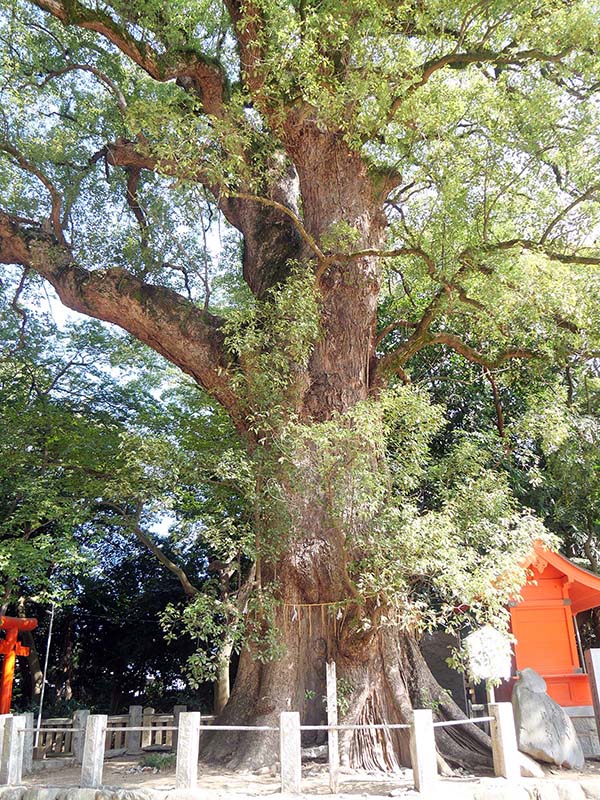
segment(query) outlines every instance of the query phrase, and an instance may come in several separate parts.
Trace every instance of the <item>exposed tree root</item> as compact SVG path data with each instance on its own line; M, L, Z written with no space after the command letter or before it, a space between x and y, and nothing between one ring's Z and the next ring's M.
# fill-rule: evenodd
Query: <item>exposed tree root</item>
M465 715L431 674L414 637L391 628L382 628L348 652L338 640L336 657L341 718L345 724L410 723L413 708L431 707L437 720L466 719ZM297 630L288 633L286 654L282 660L263 664L251 660L248 653L242 655L239 672L230 701L219 719L220 724L267 725L277 728L279 713L286 710L299 710L304 724L326 724L326 713L323 701L326 652L323 630L313 630L312 641ZM393 771L410 764L409 729L340 731L340 755L342 764L370 770ZM203 753L206 758L228 762L233 768L254 768L275 763L278 759L278 734L274 732L204 733ZM490 738L474 724L435 729L440 766L445 772L451 767L473 769L491 766ZM303 738L305 745L325 738L308 733Z

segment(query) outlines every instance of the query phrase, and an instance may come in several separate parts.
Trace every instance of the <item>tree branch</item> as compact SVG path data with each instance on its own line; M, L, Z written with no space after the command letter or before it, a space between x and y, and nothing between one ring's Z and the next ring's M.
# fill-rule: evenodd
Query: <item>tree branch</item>
M85 64L70 64L59 70L49 72L44 79L38 86L41 88L55 78L73 71L85 71L90 73L97 77L111 92L116 98L118 107L123 114L127 109L127 104L124 96L120 89L107 75L97 68L93 66Z
M141 527L139 523L139 517L143 507L139 503L135 516L128 514L126 510L119 505L111 502L101 502L98 507L109 509L120 515L139 541L157 558L157 560L178 578L185 594L190 599L196 597L201 592L192 584L184 570L167 556L156 543L151 536L146 533Z
M39 227L27 227L14 221L0 209L0 263L19 264L30 268L46 279L56 290L63 304L83 314L118 325L149 346L190 375L222 404L230 414L238 430L247 435L242 405L232 387L229 360L225 349L222 320L195 305L171 289L144 282L124 269L116 268L90 271L78 265L69 249Z
M510 348L493 359L488 358L484 355L468 345L457 336L447 333L437 333L429 337L424 346L439 344L448 346L468 360L481 365L488 370L496 369L501 366L506 362L514 358L528 359L534 357L535 354L531 351L523 348Z
M148 245L149 241L147 220L138 198L138 186L141 172L140 168L132 167L126 167L127 176L126 193L126 200L129 207L137 220L140 231L140 241L143 259L146 261L148 256Z
M252 92L256 95L260 93L266 77L261 67L263 60L263 52L260 42L263 19L260 8L250 0L225 0L225 4L233 23L239 48L243 78Z
M429 328L435 316L435 310L432 301L415 331L402 345L380 358L376 366L376 379L373 385L380 386L386 375L397 373L410 358L425 347L436 345L445 345L461 355L468 360L478 364L490 371L498 368L508 361L517 358L527 359L535 357L535 352L522 348L510 348L493 358L489 358L467 344L457 336L446 332L429 333Z
M18 286L11 302L11 306L15 312L21 319L21 324L19 330L19 347L24 347L25 341L25 331L28 319L26 311L19 304L19 299L25 285L29 272L29 267L24 267Z
M576 206L585 201L592 198L595 193L600 189L600 184L594 184L587 189L584 193L577 197L553 218L544 231L540 239L540 245L543 246L553 230Z
M303 240L315 254L320 263L326 262L323 268L320 266L316 273L317 280L324 271L327 266L335 259L332 257L326 257L319 247L313 236L307 231L299 217L288 207L276 201L256 195L242 192L229 192L228 195L235 198L252 201L278 210L290 218Z
M221 66L192 50L182 50L175 52L171 47L164 55L159 53L146 42L138 40L108 14L98 9L90 9L75 0L31 0L41 9L48 12L58 19L66 26L74 25L98 33L106 38L155 80L162 82L177 79L184 89L194 91L200 96L204 110L211 115L220 116L222 112L226 80L224 71Z
M252 291L259 297L287 274L288 260L300 258L309 250L325 259L314 239L306 230L300 218L297 206L298 197L295 174L282 174L269 190L278 200L240 191L236 192L224 189L198 165L194 170L183 173L176 159L159 160L141 149L141 144L120 138L115 142L107 145L97 156L105 155L109 164L125 168L145 169L179 177L201 184L210 191L227 221L244 235L243 267L245 280Z
M325 268L329 263L336 262L341 262L345 263L369 257L386 258L396 258L406 256L414 256L423 260L427 267L428 275L433 276L436 271L436 265L434 259L425 251L419 247L414 246L412 247L403 247L387 250L368 249L347 254L339 253L332 254L325 257L326 263Z
M138 539L158 560L161 564L178 577L184 592L188 598L192 598L200 594L199 590L191 583L187 575L183 569L172 561L166 555L158 546L151 537L146 534L137 522L131 524L131 528Z
M63 234L61 218L62 196L44 172L34 165L16 148L6 140L0 140L0 151L3 151L12 156L21 168L33 175L44 185L50 195L51 207L50 219L56 236L60 244L66 245L66 241Z
M496 427L498 430L498 436L505 442L507 448L508 444L506 441L506 432L504 428L504 411L502 407L502 401L498 390L498 386L490 370L486 367L483 368L483 373L486 379L492 388L492 395L494 399L494 409L496 413Z
M433 297L418 323L409 325L415 329L402 344L379 359L375 367L374 387L378 387L386 375L397 373L410 358L425 347L436 344L443 344L453 349L469 360L479 364L489 370L495 369L512 358L534 358L534 352L520 348L511 348L492 360L474 349L458 338L448 333L431 334L430 329L442 305L445 296L455 291L462 302L489 314L485 304L468 296L460 284L444 280L440 289ZM561 253L542 242L525 239L512 239L465 249L457 258L461 265L457 276L471 268L490 274L492 269L473 262L479 254L489 254L518 248L542 253L548 259L563 263L600 266L600 256L583 255L578 253ZM548 312L557 325L574 333L579 333L578 327L555 312ZM410 249L401 248L394 251L368 251L369 255L388 256L410 254ZM376 340L376 345L390 332L406 323L398 322L383 330ZM435 273L435 265L429 269L430 274ZM589 195L597 188L590 187ZM360 254L351 254L354 258Z
M559 63L572 49L566 48L554 54L546 53L535 48L511 53L506 50L499 53L485 48L481 48L473 51L460 53L454 51L439 58L429 60L422 65L420 78L409 86L403 95L397 97L392 101L388 115L387 120L391 121L403 102L420 87L426 84L434 73L446 67L453 69L464 69L472 64L487 63L497 66L522 65L531 62L544 62Z
M387 335L400 328L416 328L419 323L406 320L396 320L383 328L376 337L374 343L375 349Z
M547 246L544 242L526 239L516 238L515 239L500 241L495 243L485 244L479 247L469 248L463 251L458 257L459 261L463 261L478 254L487 254L504 251L517 248L530 251L537 251L545 255L548 259L568 264L576 264L594 266L600 266L600 256L590 256L577 253L561 253L554 249Z

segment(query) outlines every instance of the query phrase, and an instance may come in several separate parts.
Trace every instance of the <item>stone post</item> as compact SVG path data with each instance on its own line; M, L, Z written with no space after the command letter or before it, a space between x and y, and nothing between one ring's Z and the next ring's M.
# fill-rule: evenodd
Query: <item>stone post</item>
M180 712L179 717L179 724L176 769L176 788L195 789L197 784L200 728L201 724L201 712Z
M301 794L301 747L300 716L298 712L282 712L280 716L280 759L281 793L286 794Z
M152 718L155 713L155 709L151 707L147 707L143 709L142 722L142 726L149 729L142 731L141 742L141 746L142 748L151 746L152 742L152 733L151 728Z
M25 731L23 735L23 774L29 774L32 772L33 764L34 730L34 712L27 712L25 715Z
M128 755L136 755L141 753L142 737L142 731L138 730L130 730L130 728L141 728L143 723L143 707L139 705L129 706L127 729L125 740L125 747Z
M0 773L4 762L3 754L4 736L4 730L6 721L13 715L9 714L4 715L0 715Z
M26 719L23 714L22 716L11 716L5 721L4 726L2 764L0 770L0 784L4 785L15 786L20 785L22 781L24 734L24 729L26 725Z
M173 726L178 729L179 725L179 720L180 714L187 711L187 705L175 705L173 709ZM178 730L174 730L172 733L172 748L175 753L177 752L178 736Z
M584 653L584 658L586 670L588 674L593 704L594 715L599 739L600 737L600 648L587 649Z
M83 752L80 787L85 788L100 788L102 784L102 777L107 723L108 719L107 715L90 714L87 719Z
M414 785L417 792L424 793L434 790L437 780L437 756L434 732L432 711L428 709L415 709L413 713L413 719L410 731L410 748Z
M519 780L520 774L519 752L517 744L512 705L506 701L499 703L489 703L489 715L493 718L490 724L494 770L496 776L515 781Z
M327 705L327 722L328 726L338 726L336 665L334 661L326 663ZM328 737L329 782L331 794L337 794L339 785L339 768L340 764L339 755L339 735L337 730L328 730Z
M74 712L72 723L74 728L73 739L73 747L74 763L79 765L83 763L83 754L87 723L90 713L88 709L79 709Z

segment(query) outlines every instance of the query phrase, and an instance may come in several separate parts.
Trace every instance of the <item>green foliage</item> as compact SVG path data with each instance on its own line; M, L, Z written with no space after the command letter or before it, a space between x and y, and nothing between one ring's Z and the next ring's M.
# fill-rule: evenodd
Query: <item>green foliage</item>
M589 369L570 374L570 390L557 380L545 390L530 394L525 412L512 431L515 441L515 466L523 477L530 500L551 530L559 534L568 552L586 558L593 570L598 571L600 508L600 466L598 458L600 433L597 410L598 382ZM567 391L574 393L574 397L568 398Z
M351 252L359 247L361 235L359 231L344 220L340 220L339 222L333 223L321 237L321 245L327 251L340 252L344 253Z
M180 606L182 594L178 581L133 539L131 521L140 508L139 523L153 540L152 526L161 525L160 550L185 568L190 579L201 589L206 577L206 562L215 559L236 563L245 571L254 544L242 502L250 480L241 449L227 418L193 388L160 371L136 343L92 324L72 325L61 331L29 309L24 339L13 311L5 303L0 318L5 346L0 363L0 415L5 433L0 444L0 529L3 540L0 574L4 603L13 609L21 597L30 612L44 619L46 604L53 602L64 608L64 625L74 624L78 635L72 671L80 700L106 710L110 702L111 683L126 692L141 691L151 703L173 697L172 683L181 678L187 658L202 658L197 635L170 642L166 655L173 663L169 672L160 661L166 652L160 640L159 612ZM146 584L155 597L149 608L138 587ZM122 553L110 548L105 541L122 542ZM213 644L201 640L208 660ZM148 647L142 647L141 629L146 630ZM94 631L102 657L88 634ZM111 652L114 641L126 656ZM8 298L15 289L7 281L5 288ZM60 687L65 676L57 675L55 684ZM186 621L194 610L185 608ZM19 302L32 301L30 293Z
M516 502L508 481L493 465L495 447L472 436L459 439L442 461L431 463L432 437L439 425L439 411L421 394L421 414L415 416L412 429L405 421L402 426L403 435L422 436L422 452L416 459L410 450L398 448L392 461L399 476L386 502L366 527L359 544L366 555L356 564L355 581L362 594L379 593L394 610L386 622L410 627L443 625L460 626L463 621L456 609L468 607L468 616L479 623L490 621L498 625L506 623L504 604L519 591L526 573L516 565L529 551L534 540L549 538L541 522ZM421 421L428 416L435 421L427 432ZM423 509L424 489L430 509ZM399 454L407 454L403 464Z
M346 715L350 707L351 698L356 689L351 682L345 678L341 677L336 682L338 711L342 718Z
M354 556L348 565L348 573L359 595L345 603L359 611L355 625L370 627L373 604L386 608L379 624L423 629L441 625L458 629L468 617L472 624L489 622L503 629L507 622L505 603L517 594L525 579L525 570L517 565L529 554L534 540L554 542L542 522L516 500L507 474L496 468L500 444L493 436L467 434L458 437L442 458L434 458L434 444L443 422L443 408L432 404L424 391L405 386L382 394L380 399L357 404L351 411L320 424L288 423L275 443L277 469L269 492L270 500L288 504L278 524L273 524L273 510L259 546L259 554L274 563L291 545L291 537L303 535L302 505L294 512L293 492L284 492L282 486L311 486L313 498L323 498L324 507L312 511L322 516L322 524L340 531ZM261 609L273 615L278 601L263 598Z
M219 663L224 659L223 646L228 645L227 663L232 650L238 652L244 637L233 605L219 597L217 588L209 583L204 585L204 591L183 607L169 604L161 615L161 624L166 633L166 641L174 641L183 634L194 642L196 651L187 659L186 668L189 684L193 688L197 688L205 681L213 681L217 679Z
M276 429L282 418L294 407L298 390L295 382L300 379L319 333L319 312L312 273L304 266L296 265L283 285L272 288L266 301L256 300L250 307L233 310L228 316L226 330L228 350L239 360L238 390L250 407L248 418L253 429L264 434L270 428Z
M196 682L214 675L222 654L218 639L237 649L246 641L260 659L281 653L276 627L280 586L261 584L260 563L272 566L311 524L335 531L343 545L356 625L395 624L410 629L462 623L455 609L467 605L474 620L504 624L503 605L524 580L515 564L549 528L575 549L598 553L598 379L590 374L561 396L557 370L576 370L600 351L597 175L600 168L597 10L591 2L429 2L256 0L244 5L235 20L217 0L108 2L97 8L65 2L67 26L24 0L12 0L0 13L3 131L0 147L0 205L27 230L51 216L51 185L62 198L61 212L75 263L98 272L115 266L186 296L189 308L220 312L224 320L226 365L248 438L241 443L224 412L130 342L98 325L74 326L43 343L41 319L24 352L14 320L0 370L0 418L8 434L0 445L1 571L6 589L26 575L27 591L62 600L67 589L53 575L82 572L104 527L131 533L133 519L147 528L170 519L163 543L174 558L197 553L227 565L227 582L195 574L202 591L188 606L171 602L162 620L173 640L184 631L200 645L191 666ZM376 343L356 372L391 357L381 383L398 371L413 386L383 390L369 383L370 399L315 421L301 409L315 350L325 339L338 266L356 265L386 210L386 248ZM311 257L279 265L286 276L258 299L237 279L243 255L239 236L228 230L217 243L218 213L240 222L240 192L256 192L261 210L273 207L295 158L302 194L287 208L304 235L331 256L320 302ZM115 168L108 144L135 145L143 169L131 196L132 169ZM257 583L243 611L231 602L253 563ZM318 180L323 197L354 198L330 212L311 200ZM113 35L109 45L80 23L99 16ZM354 180L363 169L374 177L368 192L358 180L356 197L335 179ZM209 114L214 86L194 86L220 74L222 102ZM370 260L355 285L380 281ZM2 302L18 308L14 280ZM527 370L506 366L517 356L533 363ZM346 158L358 175L347 176L340 165ZM335 374L337 348L331 346L329 370ZM135 53L141 69L122 52Z
M174 769L176 765L176 754L147 753L139 762L141 767L149 767L158 772L166 772Z

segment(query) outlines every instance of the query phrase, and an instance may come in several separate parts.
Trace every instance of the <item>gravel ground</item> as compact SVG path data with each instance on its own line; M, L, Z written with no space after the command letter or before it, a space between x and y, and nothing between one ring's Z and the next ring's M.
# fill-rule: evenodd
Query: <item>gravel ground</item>
M279 775L270 773L234 772L222 768L201 764L199 768L198 784L201 789L210 792L254 796L280 793ZM157 773L148 768L140 768L138 757L122 757L106 761L104 765L103 784L125 788L147 788L163 790L175 789L175 768ZM343 772L340 776L340 789L343 794L374 795L388 795L390 791L400 788L412 788L412 770L406 770L399 774L356 772ZM24 784L28 786L75 786L79 784L80 768L71 767L55 770L45 770L25 777ZM309 764L303 766L303 792L314 794L329 794L327 764Z
M530 790L524 794L515 787L510 790L505 781L488 776L460 775L440 780L435 793L436 800L450 800L466 798L477 800L499 800L530 797L561 800L575 798L600 800L600 762L588 761L583 772L548 768L544 780L524 779L522 785ZM193 795L210 800L220 800L234 796L238 800L266 795L280 794L279 776L272 771L236 772L202 764L199 769L198 790ZM339 797L354 798L358 796L371 799L389 797L412 798L423 797L414 793L411 769L395 774L371 773L358 771L342 770L340 776ZM157 772L140 766L138 757L123 756L104 762L103 786L128 790L158 790L165 793L173 793L174 800L178 794L175 790L175 769ZM79 784L80 768L69 767L55 770L45 770L26 777L23 783L30 787L73 787ZM328 769L326 764L310 763L302 766L302 796L307 797L330 796L328 784ZM133 792L128 800L134 800Z

